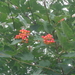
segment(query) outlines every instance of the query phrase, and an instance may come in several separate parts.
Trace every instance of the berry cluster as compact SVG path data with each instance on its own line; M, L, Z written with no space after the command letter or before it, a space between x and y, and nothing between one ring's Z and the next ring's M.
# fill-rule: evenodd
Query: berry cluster
M42 36L43 40L44 43L47 44L55 43L53 36L50 34L46 34L48 35Z
M21 40L25 41L25 43L28 43L28 36L30 35L30 31L22 29L23 30L18 31L21 32L19 34L15 36L15 39L23 39Z
M22 39L23 42L28 43L28 38L30 34L30 31L23 29L19 31L20 33L14 37L16 38L14 39ZM44 43L47 44L55 43L55 41L52 35L50 34L46 34L48 35L42 36L43 40Z

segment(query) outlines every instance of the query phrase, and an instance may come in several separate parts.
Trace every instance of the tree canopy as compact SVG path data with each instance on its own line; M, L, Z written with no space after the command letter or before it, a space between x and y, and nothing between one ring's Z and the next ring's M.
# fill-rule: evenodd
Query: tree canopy
M75 0L0 0L0 75L75 75L75 8Z

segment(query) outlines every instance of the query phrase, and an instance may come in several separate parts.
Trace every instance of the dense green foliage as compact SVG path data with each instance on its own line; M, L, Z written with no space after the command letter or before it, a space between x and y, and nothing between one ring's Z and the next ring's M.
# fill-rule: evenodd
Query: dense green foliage
M43 0L0 0L0 75L75 75L75 16L73 15L75 12L75 0L47 0L49 1ZM23 40L19 39L15 39L14 37L18 34L20 29L24 29L29 30L31 35L28 38L28 43L20 42ZM51 34L55 40L55 43L54 43L47 45L43 43L43 39L40 37L45 35L47 34ZM68 10L64 10L64 8L66 9ZM64 19L66 20L61 20Z

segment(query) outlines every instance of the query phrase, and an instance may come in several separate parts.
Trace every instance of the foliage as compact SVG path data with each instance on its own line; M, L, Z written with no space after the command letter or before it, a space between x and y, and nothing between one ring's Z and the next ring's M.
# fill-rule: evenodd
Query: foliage
M0 75L75 75L75 49L74 51L75 47L75 17L74 15L75 11L74 6L75 8L75 1L73 0L47 0L49 1L43 0L0 0ZM29 31L28 33L25 31L23 34L22 31L19 35L19 31L22 29L23 29ZM64 8L66 9L68 10L64 10ZM53 41L49 40L52 39ZM15 36L17 35L18 37ZM48 35L50 36L47 36Z

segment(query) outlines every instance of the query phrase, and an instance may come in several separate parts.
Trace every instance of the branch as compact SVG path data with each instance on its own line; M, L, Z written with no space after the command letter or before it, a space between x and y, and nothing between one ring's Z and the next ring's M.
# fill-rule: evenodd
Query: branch
M11 58L12 59L18 62L22 63L33 66L46 69L49 70L50 70L58 74L60 74L60 73L50 68L37 65L33 65L29 63L22 61L17 60L19 59Z

